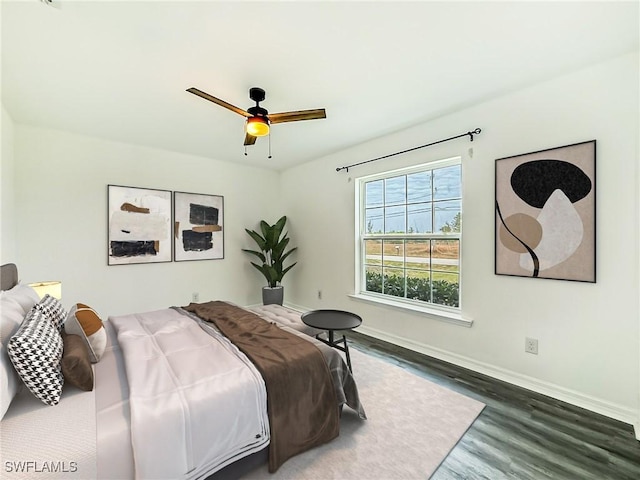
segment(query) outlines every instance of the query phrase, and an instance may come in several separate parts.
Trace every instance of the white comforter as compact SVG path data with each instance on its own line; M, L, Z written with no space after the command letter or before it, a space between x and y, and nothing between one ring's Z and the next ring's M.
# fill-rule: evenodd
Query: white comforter
M232 344L214 329L172 309L110 318L125 358L125 367L130 388L131 434L137 478L195 478L211 473L240 458L263 448L269 441L266 389L262 378L251 362Z

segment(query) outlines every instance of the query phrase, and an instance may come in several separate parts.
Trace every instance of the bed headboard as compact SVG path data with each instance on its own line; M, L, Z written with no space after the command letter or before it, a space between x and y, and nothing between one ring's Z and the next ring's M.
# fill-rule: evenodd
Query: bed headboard
M18 274L17 267L14 263L11 263L0 266L0 290L8 290L15 286L18 282Z

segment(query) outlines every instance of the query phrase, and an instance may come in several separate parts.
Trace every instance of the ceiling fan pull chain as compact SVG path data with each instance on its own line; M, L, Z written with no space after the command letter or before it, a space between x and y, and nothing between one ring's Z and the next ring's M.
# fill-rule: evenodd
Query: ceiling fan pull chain
M247 147L248 146L244 145L244 155L247 156Z
M272 158L271 151L271 132L269 132L268 139L268 146L269 152L268 159L270 159Z

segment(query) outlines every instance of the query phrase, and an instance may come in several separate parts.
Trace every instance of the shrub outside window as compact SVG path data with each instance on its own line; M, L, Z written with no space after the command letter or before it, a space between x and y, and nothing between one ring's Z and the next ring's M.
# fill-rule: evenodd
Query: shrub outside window
M460 309L460 259L462 206L461 169L460 157L362 178L358 182L359 210L357 231L359 250L357 285L360 294L386 298L398 299L412 303L456 309Z

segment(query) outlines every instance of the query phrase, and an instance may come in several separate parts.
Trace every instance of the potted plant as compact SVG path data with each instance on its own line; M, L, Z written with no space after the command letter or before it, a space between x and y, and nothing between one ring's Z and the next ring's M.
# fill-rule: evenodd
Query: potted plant
M260 223L261 234L253 230L245 229L245 230L257 244L259 251L247 249L243 249L243 251L257 257L261 263L250 263L263 274L267 281L267 286L262 288L263 304L277 304L282 305L283 301L283 287L280 283L283 277L298 262L296 262L284 268L284 262L287 257L298 248L295 247L285 251L290 239L288 237L286 232L283 232L287 217L283 216L274 225L270 225L263 219Z

